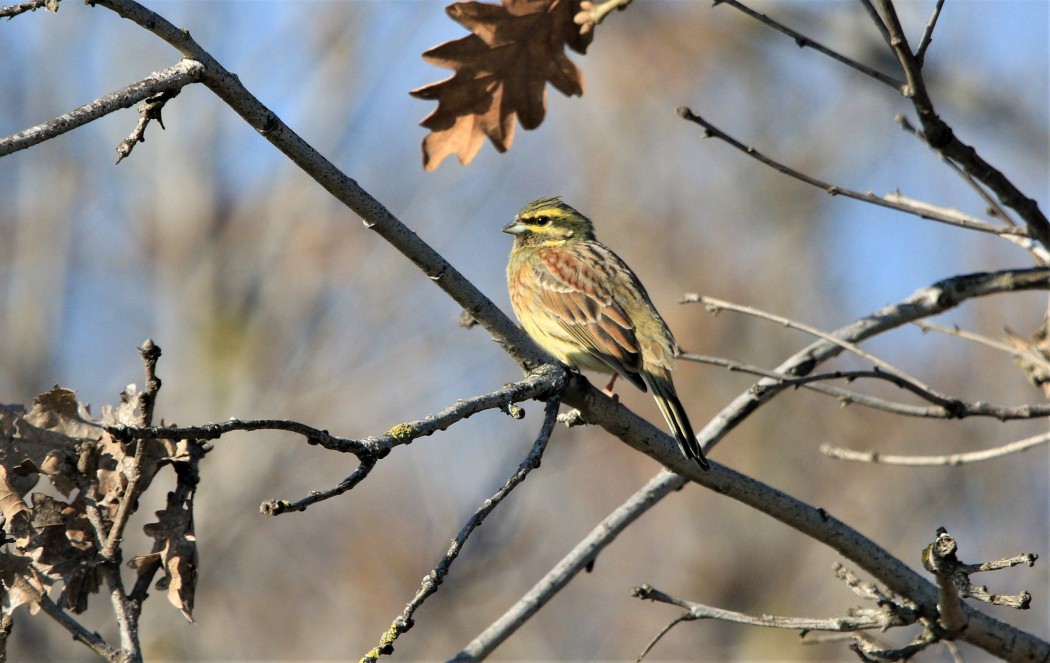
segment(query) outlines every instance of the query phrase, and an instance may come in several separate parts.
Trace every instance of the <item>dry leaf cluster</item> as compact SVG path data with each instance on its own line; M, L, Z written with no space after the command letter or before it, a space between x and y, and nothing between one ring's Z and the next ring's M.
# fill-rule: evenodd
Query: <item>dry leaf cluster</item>
M18 406L0 406L0 507L7 550L0 552L0 571L3 581L3 613L9 614L25 603L34 614L42 598L61 588L56 603L77 615L87 609L89 597L102 587L105 563L119 563L120 530L137 507L137 499L166 465L175 468L177 489L169 493L166 507L156 513L158 521L144 526L145 533L154 539L151 551L128 561L143 582L140 599L157 571L165 573L156 586L166 591L169 601L191 620L197 564L192 511L197 461L203 453L195 441L121 441L110 432L142 421L137 413L140 401L134 385L127 387L117 407L104 407L100 419L94 419L72 390L56 387L37 398L28 413Z

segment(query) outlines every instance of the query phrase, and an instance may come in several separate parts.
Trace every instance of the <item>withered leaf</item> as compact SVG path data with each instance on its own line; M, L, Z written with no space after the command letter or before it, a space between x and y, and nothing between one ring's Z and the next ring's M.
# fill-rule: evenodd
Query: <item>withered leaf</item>
M456 71L450 78L410 91L416 98L438 100L438 107L420 123L431 131L423 142L423 161L425 170L432 171L450 154L455 154L462 164L470 164L487 136L498 151L507 151L513 142L515 120L527 131L539 126L546 113L547 82L567 96L582 95L583 75L565 54L565 46L584 54L593 36L593 30L583 34L573 19L580 10L580 0L502 0L500 5L477 2L457 2L447 8L448 15L472 32L468 36L439 45L425 52L422 57L429 63Z
M167 508L156 512L158 521L144 526L145 533L157 540L154 549L158 555L165 574L157 583L158 589L166 590L169 602L181 611L188 621L193 621L192 614L198 570L198 560L195 535L193 531L192 495L183 503L176 492L169 492ZM150 556L141 556L135 560L136 568L145 569L153 561Z

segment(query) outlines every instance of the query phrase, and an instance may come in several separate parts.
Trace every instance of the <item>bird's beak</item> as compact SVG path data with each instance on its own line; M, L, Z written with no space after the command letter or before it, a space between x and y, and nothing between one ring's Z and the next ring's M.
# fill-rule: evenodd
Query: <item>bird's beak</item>
M526 226L516 219L515 220L503 228L503 232L514 235L519 235L526 231Z

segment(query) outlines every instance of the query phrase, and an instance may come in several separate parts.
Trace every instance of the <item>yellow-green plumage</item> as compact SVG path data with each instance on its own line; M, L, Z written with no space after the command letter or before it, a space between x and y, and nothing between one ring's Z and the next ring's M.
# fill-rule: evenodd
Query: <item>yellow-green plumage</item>
M675 343L671 333L635 274L616 254L596 240L590 220L557 198L542 198L527 205L503 231L516 235L508 266L508 284L512 305L525 331L550 354L571 367L622 376L644 391L651 391L663 415L686 455L704 468L708 467L685 411L675 391L671 375L675 362Z

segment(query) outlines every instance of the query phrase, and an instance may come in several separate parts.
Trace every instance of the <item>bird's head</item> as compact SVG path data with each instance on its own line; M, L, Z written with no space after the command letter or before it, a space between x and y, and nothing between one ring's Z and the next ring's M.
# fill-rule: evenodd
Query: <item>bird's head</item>
M557 197L539 199L528 204L517 214L513 222L506 226L503 231L516 236L516 243L526 245L539 245L562 244L575 241L594 240L593 225L589 219Z

